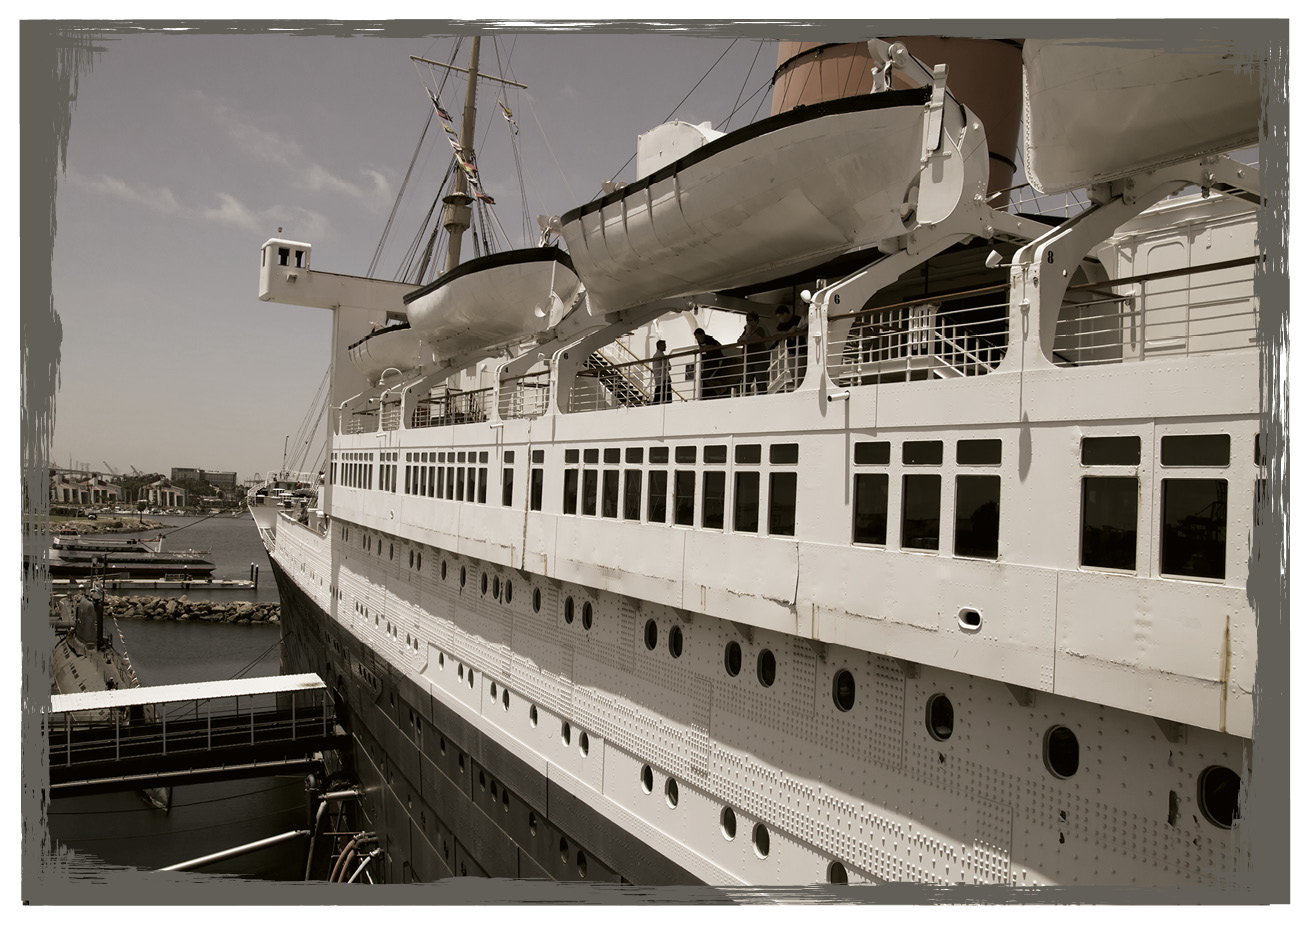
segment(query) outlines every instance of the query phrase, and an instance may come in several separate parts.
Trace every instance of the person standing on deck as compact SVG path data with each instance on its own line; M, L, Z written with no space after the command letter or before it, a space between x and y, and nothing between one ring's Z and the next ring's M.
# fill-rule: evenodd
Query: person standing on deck
M703 351L701 357L701 394L704 399L715 398L722 395L721 378L721 369L724 359L721 343L701 328L694 330L694 336Z
M807 318L792 312L789 306L781 305L776 312L777 332L785 335L787 350L787 366L794 378L792 386L797 386L803 379L806 368L808 348L807 343Z
M671 391L670 364L666 355L666 342L659 339L656 343L656 351L652 359L653 382L654 386L653 399L653 404L665 404L670 402Z
M757 313L751 312L746 315L746 323L741 335L739 342L743 351L744 367L743 395L754 393L761 394L767 392L768 346L765 342L766 334Z

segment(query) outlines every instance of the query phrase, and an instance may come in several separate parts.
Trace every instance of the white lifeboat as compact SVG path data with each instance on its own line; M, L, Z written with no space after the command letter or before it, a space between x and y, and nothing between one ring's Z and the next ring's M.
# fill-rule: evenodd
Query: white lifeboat
M578 287L578 278L567 253L554 246L509 251L474 259L453 269L426 286L404 297L410 324L430 348L437 361L466 355L481 347L525 339L551 323L552 309L571 301Z
M1080 40L1026 40L1024 46L1025 162L1030 182L1043 193L1061 192L1206 155L1256 144L1261 111L1258 73L1243 59L1219 49L1172 52Z
M349 356L356 369L366 377L371 386L377 386L380 379L388 370L397 370L402 373L413 371L430 361L430 352L425 351L419 336L408 323L376 330L349 346Z
M794 109L714 139L652 173L562 216L562 234L596 315L660 299L744 287L804 271L842 255L905 234L915 223L920 182L957 189L932 193L932 203L951 202L984 190L988 169L984 131L944 133L948 156L924 171L924 121L930 119L930 88L859 95ZM963 106L946 97L946 126L965 126Z

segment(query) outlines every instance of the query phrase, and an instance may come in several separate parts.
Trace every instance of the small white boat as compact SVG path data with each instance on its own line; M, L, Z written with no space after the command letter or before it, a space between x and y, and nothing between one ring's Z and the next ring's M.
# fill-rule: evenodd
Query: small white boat
M1025 164L1031 183L1043 193L1062 192L1208 154L1256 144L1259 137L1260 91L1258 75L1235 55L1222 52L1173 51L1089 41L1027 39L1024 46Z
M377 386L383 375L389 370L396 370L402 373L416 370L431 361L430 351L425 351L421 339L408 323L376 330L348 347L349 356L356 369L368 379L370 385Z
M555 246L514 250L486 256L459 265L430 284L404 297L410 326L423 339L436 363L485 347L523 339L551 324L551 305L568 304L578 288L578 278L568 254Z
M985 191L989 154L979 122L973 130L962 105L949 96L933 109L930 88L874 93L797 108L717 138L628 185L566 213L561 219L562 233L596 315L659 299L725 290L773 281L902 235L926 217L918 203L919 178L929 169L937 192L943 179L950 199ZM938 147L949 155L924 168L924 140L944 123Z

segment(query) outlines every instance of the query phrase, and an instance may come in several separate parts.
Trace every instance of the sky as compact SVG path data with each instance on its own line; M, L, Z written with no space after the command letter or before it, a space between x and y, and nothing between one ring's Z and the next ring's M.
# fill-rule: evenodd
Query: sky
M449 61L457 40L447 34L416 37L156 34L107 34L77 89L64 172L58 179L52 297L63 328L52 464L128 473L187 467L236 472L242 480L281 466L288 434L294 447L328 365L330 311L263 303L257 299L258 248L275 234L312 244L315 269L366 275L431 107L425 87L434 81L409 55ZM593 198L634 153L637 135L670 118L722 126L739 100L748 99L728 128L769 115L768 80L777 63L776 41L719 36L507 33L482 41L481 70L529 85L525 92L483 81L479 92L478 159L484 190L496 198L496 215L516 247L535 245L537 213L557 215ZM373 276L393 279L446 170L451 149L434 123ZM498 96L511 108L517 125L529 228L524 228L509 126L494 103ZM459 120L464 83L449 83L440 101ZM458 62L466 67L470 41L464 40ZM317 440L299 451L316 458ZM633 179L634 161L617 177Z

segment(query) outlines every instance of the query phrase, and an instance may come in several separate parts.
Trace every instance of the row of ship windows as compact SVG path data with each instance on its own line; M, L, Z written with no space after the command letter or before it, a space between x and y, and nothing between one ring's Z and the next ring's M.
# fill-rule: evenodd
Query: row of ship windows
M648 448L649 468L644 467L646 448L566 449L562 513L718 530L727 529L729 471L709 468L672 469L669 499L669 471L652 466L669 463L669 447ZM1224 579L1227 482L1222 478L1187 477L1163 479L1159 571L1166 575ZM1139 476L1109 473L1084 476L1081 490L1080 563L1085 567L1136 571ZM730 527L734 532L759 534L765 505L767 535L795 536L797 471L767 470L766 498L762 486L762 445L735 445ZM407 452L403 486L406 494L481 503L487 499L488 452ZM953 555L996 560L999 546L1001 480L998 474L981 472L955 475ZM855 442L852 543L877 546L888 545L891 491L890 474L867 469L890 464L892 444L887 441ZM902 475L899 484L899 545L903 550L939 551L941 534L942 474L913 471ZM1230 464L1230 435L1164 435L1159 462L1165 467L1214 468ZM1080 463L1087 468L1140 466L1140 436L1108 436L1083 438ZM1002 440L975 439L956 442L955 463L967 467L992 468L1002 464ZM901 462L912 469L942 465L944 444L940 439L902 442ZM528 506L536 512L543 508L544 450L533 450ZM365 461L342 461L342 484L367 487L374 465ZM782 443L768 446L768 465L798 465L798 444ZM514 505L514 451L505 451L500 503ZM382 453L380 489L398 491L398 465L384 462L399 453ZM702 448L703 465L727 464L727 445L707 445ZM699 446L680 446L671 451L674 464L697 465ZM605 465L643 465L637 468L600 468L601 451ZM1262 462L1259 438L1255 437L1255 460Z

